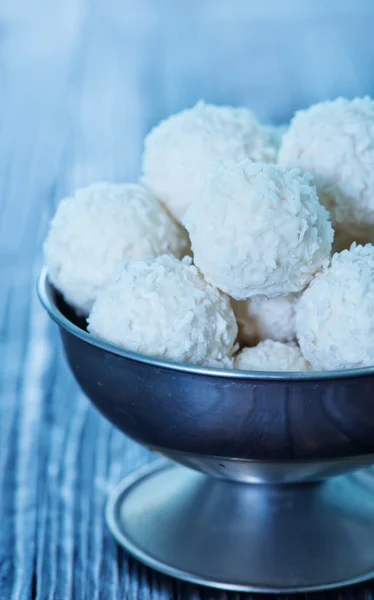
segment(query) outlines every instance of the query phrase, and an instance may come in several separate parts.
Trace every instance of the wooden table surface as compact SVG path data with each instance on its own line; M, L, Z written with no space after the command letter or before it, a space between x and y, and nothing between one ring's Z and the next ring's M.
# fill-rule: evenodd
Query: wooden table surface
M374 94L374 3L370 0L311 1L199 0L54 0L1 0L0 5L0 600L71 600L234 598L235 594L226 594L174 581L142 567L115 544L104 522L106 497L120 479L153 457L115 430L97 414L77 388L63 358L57 332L41 308L35 294L35 283L41 264L41 248L48 221L58 201L76 187L101 179L120 181L137 179L144 134L161 118L200 100L251 106L263 120L281 122L288 119L295 109L328 97ZM371 599L374 594L373 582L359 587L319 597Z

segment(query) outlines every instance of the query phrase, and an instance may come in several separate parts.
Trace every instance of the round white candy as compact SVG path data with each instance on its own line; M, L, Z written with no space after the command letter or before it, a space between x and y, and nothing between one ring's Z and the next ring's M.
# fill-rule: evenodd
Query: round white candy
M187 233L174 222L151 192L139 185L131 184L97 183L77 191L74 195L63 200L59 205L51 224L44 248L46 264L51 281L69 303L82 313L87 314L91 308L98 292L110 281L117 263L126 258L148 258L167 253L182 257L188 252L189 246Z
M301 176L298 170L244 160L238 164L232 161L218 161L209 171L199 195L189 208L184 219L185 225L189 233L194 254L194 261L207 280L237 300L246 299L259 295L272 297L302 290L310 281L315 273L329 261L333 232L327 211L320 204L314 187L310 183L310 175Z
M296 317L297 335L302 352L315 370L329 370L362 367L374 365L374 247L370 244L361 247L353 244L351 248L333 256L331 266L317 276L301 297L297 306Z
M147 355L179 362L215 366L232 366L230 359L233 352L237 333L237 324L228 298L206 282L188 257L180 261L171 256L164 256L146 261L125 261L118 270L115 280L99 294L88 319L88 328L91 333L118 346Z
M334 226L348 230L354 238L374 226L374 101L367 97L350 100L340 98L334 101L320 103L306 110L297 112L291 123L288 132L284 135L279 154L279 163L298 167L311 173L321 201L331 212Z
M143 181L166 205L175 218L182 220L186 210L195 197L202 183L206 171L217 158L230 158L236 160L241 160L247 157L254 160L271 161L275 159L276 152L270 141L271 133L258 123L253 113L249 109L215 106L199 102L196 106L168 118L152 129L145 139L143 161Z
M253 299L240 301L232 301L233 310L236 316L239 330L239 334L238 338L241 345L245 346L254 344L261 340L270 339L282 342L288 342L296 339L296 332L295 311L299 296L299 294L291 294L272 298L258 297Z
M265 340L260 342L257 346L241 350L234 360L234 368L239 370L260 371L307 371L311 369L302 355L297 345L291 342L287 343L283 343L271 340Z

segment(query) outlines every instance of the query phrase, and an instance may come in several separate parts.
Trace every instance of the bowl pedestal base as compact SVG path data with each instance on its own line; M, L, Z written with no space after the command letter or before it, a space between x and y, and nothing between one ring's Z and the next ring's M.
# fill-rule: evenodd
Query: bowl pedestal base
M285 593L327 589L363 581L374 576L374 471L368 470L329 479L321 483L277 485L245 484L216 479L163 460L147 466L123 481L111 497L107 509L108 525L119 543L143 563L165 574L195 583L228 590Z

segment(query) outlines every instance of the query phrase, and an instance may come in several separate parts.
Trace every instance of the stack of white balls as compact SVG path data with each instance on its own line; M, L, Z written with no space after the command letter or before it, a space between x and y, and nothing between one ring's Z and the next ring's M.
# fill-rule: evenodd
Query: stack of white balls
M374 247L369 242L374 240L374 100L367 98L323 103L297 113L287 129L262 126L248 109L210 106L203 103L163 121L149 133L145 141L141 184L95 184L64 200L57 209L45 245L45 258L51 282L75 310L87 317L89 332L122 348L163 359L199 365L259 371L299 371L345 369L374 365ZM336 233L335 248L348 248L331 258L334 234L330 216ZM350 244L356 240L367 245Z

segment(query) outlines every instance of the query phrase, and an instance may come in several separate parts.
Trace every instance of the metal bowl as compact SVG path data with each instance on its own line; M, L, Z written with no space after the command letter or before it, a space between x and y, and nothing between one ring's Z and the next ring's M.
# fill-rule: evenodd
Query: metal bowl
M85 329L85 320L76 316L50 284L44 271L40 278L38 287L40 299L52 318L59 326L67 358L79 385L103 415L127 435L144 445L179 462L210 474L235 480L292 481L309 480L350 471L374 462L374 368L332 372L289 373L232 371L180 364L148 357L124 350L91 336Z
M309 531L314 541L307 553L314 551L320 556L321 535L317 512L326 514L326 489L333 490L336 502L336 485L301 487L296 485L287 488L299 520L308 519L309 530L303 525L301 537L287 544L296 569L271 569L267 560L263 570L258 564L251 570L247 560L240 560L245 548L248 556L248 532L244 524L249 509L254 513L269 510L269 490L272 490L271 510L278 506L277 528L282 523L285 487L276 484L317 481L366 467L374 463L374 368L341 371L292 373L231 371L174 363L129 352L91 336L85 329L85 322L70 309L48 281L47 273L43 270L38 283L39 297L52 319L58 324L68 361L79 385L102 414L125 434L154 451L204 474L215 475L214 479L167 465L159 468L121 486L111 503L108 517L112 530L120 542L143 561L165 572L193 581L235 590L295 591L333 587L349 581L361 580L374 573L374 548L367 554L365 562L353 560L350 551L348 564L338 557L336 571L331 566L331 553L341 553L344 542L338 534L342 521L334 523L334 513L352 515L352 504L347 504L329 513L330 538L334 538L334 548L324 535L328 567L305 567L307 557L301 548ZM205 542L196 540L175 560L177 539L154 546L160 532L147 536L156 520L177 537L176 515L185 522L184 535L198 524L201 531L207 531L215 523L218 530L209 540L203 554L198 549ZM219 544L235 530L236 550L230 549L235 558L226 569L213 558ZM366 502L364 513L357 516L369 532L374 535L374 506ZM258 527L257 533L251 528L251 556L257 556L265 534L263 527ZM152 498L162 479L163 490L167 480L170 484L169 496L161 495L156 513ZM353 491L338 494L346 497L358 487L362 490L362 480L354 475L344 481ZM147 503L141 516L131 502L140 490ZM212 507L203 520L196 512L203 501ZM280 556L285 542L285 531L276 533ZM172 498L176 502L174 520L170 521ZM186 490L183 502L176 492L181 486ZM273 484L268 486L246 485L237 482ZM166 545L169 549L164 556L159 548ZM214 553L207 566L207 550ZM353 534L347 530L347 543ZM133 508L127 514L123 506ZM219 519L227 523L218 527ZM369 486L366 473L365 490ZM131 488L133 495L124 492Z

